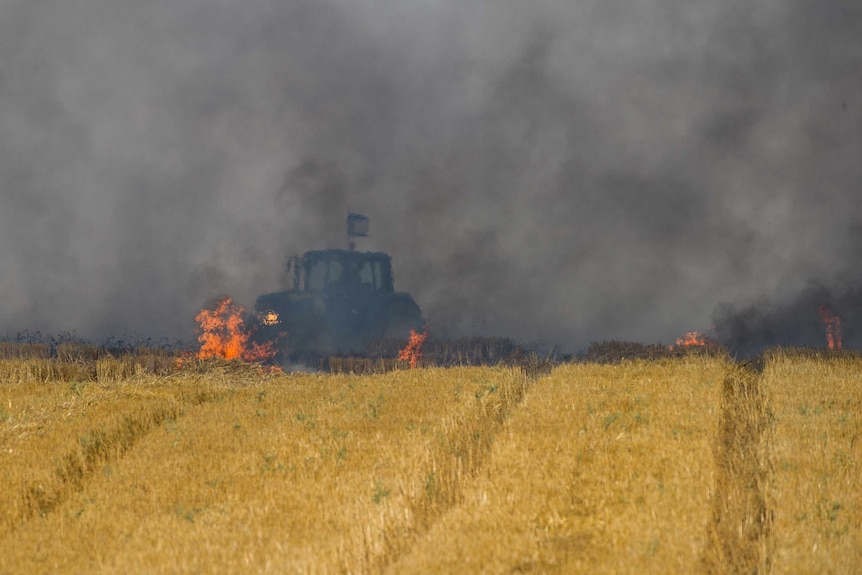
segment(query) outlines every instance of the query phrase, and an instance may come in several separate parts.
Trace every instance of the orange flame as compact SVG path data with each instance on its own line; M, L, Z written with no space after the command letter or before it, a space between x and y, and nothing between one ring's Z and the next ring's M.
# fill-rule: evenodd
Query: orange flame
M249 341L252 332L246 328L243 318L245 311L243 307L234 303L232 298L225 296L217 302L214 310L203 309L195 318L199 325L200 334L197 339L201 343L201 347L197 354L197 358L220 357L227 360L240 359L250 362L260 362L273 359L275 353L272 343L259 344Z
M839 350L842 349L842 335L840 318L829 310L826 306L821 305L818 310L826 329L826 333L827 345L830 350L835 349Z
M399 353L398 359L409 361L410 367L415 369L422 358L422 347L428 335L427 331L420 333L411 328L410 333L410 338L406 346Z
M683 338L678 338L675 344L668 346L671 350L679 348L688 347L707 346L711 343L709 339L699 331L690 331L685 334Z

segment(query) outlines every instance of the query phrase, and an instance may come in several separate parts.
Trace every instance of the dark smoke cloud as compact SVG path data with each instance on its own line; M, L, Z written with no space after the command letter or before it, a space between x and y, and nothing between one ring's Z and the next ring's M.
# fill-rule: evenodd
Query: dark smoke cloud
M764 301L742 307L729 305L719 306L714 315L716 336L738 356L745 357L754 355L770 348L792 346L825 347L826 320L837 317L839 322L832 329L834 345L842 345L846 349L862 349L862 332L859 328L862 323L862 290L857 286L846 292L812 283L790 301L779 303Z
M817 345L819 299L854 318L860 291L862 148L862 8L843 0L773 2L589 1L498 1L405 3L388 0L223 1L5 0L0 15L0 334L25 329L72 330L94 338L120 333L189 338L194 313L207 299L225 291L250 306L257 294L281 288L285 255L343 243L344 217L349 208L370 215L373 235L359 247L392 253L398 288L413 293L438 335L491 334L550 341L573 351L596 339L672 340L685 331L715 324L734 342L783 341Z

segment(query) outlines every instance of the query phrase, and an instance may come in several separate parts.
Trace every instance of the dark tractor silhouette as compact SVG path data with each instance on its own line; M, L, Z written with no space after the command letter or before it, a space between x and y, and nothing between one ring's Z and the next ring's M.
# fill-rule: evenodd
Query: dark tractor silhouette
M276 341L286 339L289 357L314 355L365 353L370 342L388 338L408 339L410 330L420 328L424 323L420 308L409 294L395 292L390 255L380 252L360 252L351 250L327 249L306 252L303 256L290 258L287 267L293 283L293 289L262 295L256 299L255 310L260 324L254 339ZM348 218L348 235L366 235L351 233L351 218L364 217L352 214ZM367 232L367 217L363 229Z

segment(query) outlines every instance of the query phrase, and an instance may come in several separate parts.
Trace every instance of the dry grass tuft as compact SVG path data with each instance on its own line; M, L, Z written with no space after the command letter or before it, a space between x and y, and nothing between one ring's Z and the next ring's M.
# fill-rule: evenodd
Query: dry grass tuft
M55 346L53 353L46 343L20 343L0 342L0 381L16 383L41 382L97 382L104 383L115 382L146 374L167 375L176 371L178 367L177 358L173 352L159 349L142 349L135 353L112 354L105 348L88 344L76 343L61 343Z
M4 341L0 341L0 359L29 359L48 358L50 355L50 345L43 343L21 343Z

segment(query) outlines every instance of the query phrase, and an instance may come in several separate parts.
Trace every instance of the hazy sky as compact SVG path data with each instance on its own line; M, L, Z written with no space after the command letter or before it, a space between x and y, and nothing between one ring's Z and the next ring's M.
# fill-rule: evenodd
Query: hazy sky
M842 0L741 1L623 0L206 0L0 0L0 335L24 329L73 330L93 339L122 333L190 339L195 312L210 298L226 292L250 308L256 295L282 288L285 255L342 244L347 210L369 214L373 233L360 247L392 253L397 288L413 294L437 335L499 335L558 343L572 351L603 338L670 342L687 330L705 328L752 305L764 318L795 313L817 318L811 294L856 315L862 236L862 5Z

